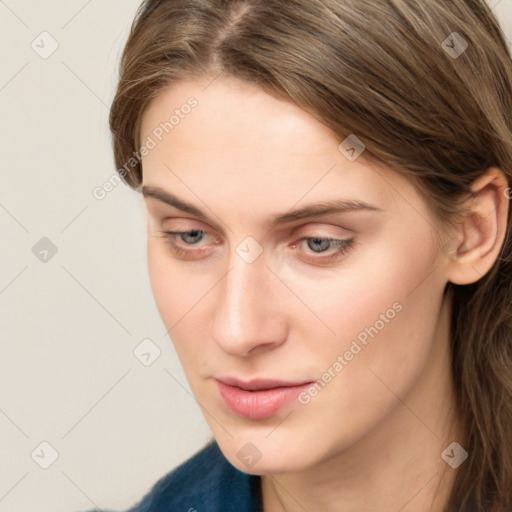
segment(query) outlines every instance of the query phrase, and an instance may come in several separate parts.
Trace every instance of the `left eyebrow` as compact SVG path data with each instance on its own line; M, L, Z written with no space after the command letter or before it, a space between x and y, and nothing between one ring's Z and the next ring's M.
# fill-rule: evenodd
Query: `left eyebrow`
M270 224L273 228L279 225L288 223L299 220L319 217L325 215L349 212L350 211L369 211L382 212L383 210L376 206L357 200L338 199L310 205L279 215L270 220ZM149 186L142 186L142 193L145 198L153 198L206 221L209 220L208 216L201 210L195 206L184 201L159 187Z

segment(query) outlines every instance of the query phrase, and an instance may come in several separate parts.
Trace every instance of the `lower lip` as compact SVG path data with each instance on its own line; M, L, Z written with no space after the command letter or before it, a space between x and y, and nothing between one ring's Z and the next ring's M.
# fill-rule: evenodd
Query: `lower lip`
M239 416L255 420L268 418L274 415L287 405L295 400L301 392L305 391L314 383L312 382L297 386L285 387L256 391L249 391L217 381L219 392L230 411Z

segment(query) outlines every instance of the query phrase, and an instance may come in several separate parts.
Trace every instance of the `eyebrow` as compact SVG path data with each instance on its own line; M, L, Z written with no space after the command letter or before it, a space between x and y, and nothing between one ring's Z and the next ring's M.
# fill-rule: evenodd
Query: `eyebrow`
M270 221L272 227L282 224L288 223L299 220L318 217L329 214L342 213L350 211L383 211L382 209L362 201L354 200L337 199L310 205L284 213L275 217ZM153 198L206 221L210 220L204 212L193 205L185 202L168 192L159 187L149 186L142 186L142 193L145 198Z

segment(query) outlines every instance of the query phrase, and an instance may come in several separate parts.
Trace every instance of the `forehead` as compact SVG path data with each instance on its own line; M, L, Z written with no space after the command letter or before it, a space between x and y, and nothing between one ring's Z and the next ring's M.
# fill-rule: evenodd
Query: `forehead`
M212 146L218 144L221 138L235 141L245 147L264 146L279 152L299 153L309 155L313 153L321 154L329 149L328 141L336 145L337 139L335 134L311 115L290 102L269 95L256 85L234 79L225 79L217 78L212 81L207 79L193 81L179 82L162 90L152 101L143 116L141 126L141 138L166 121L177 111L172 128L171 138L177 143L206 145L210 140ZM191 109L185 107L190 98L194 98L198 104ZM299 139L307 143L306 147L297 145L292 142ZM192 131L194 135L192 141L189 136Z
M259 206L274 209L272 202L278 199L290 207L303 198L310 200L342 197L376 203L381 207L388 203L395 189L409 185L396 173L365 161L364 155L352 162L338 149L342 140L331 130L305 111L293 104L269 95L254 84L217 78L177 83L161 91L145 111L141 124L140 141L142 145L150 136L157 144L143 159L143 182L169 187L182 186L184 182L192 184L194 192L211 195L213 186L220 199L231 200L235 197L257 197ZM190 191L183 189L187 197L191 198ZM184 107L194 103L194 108Z

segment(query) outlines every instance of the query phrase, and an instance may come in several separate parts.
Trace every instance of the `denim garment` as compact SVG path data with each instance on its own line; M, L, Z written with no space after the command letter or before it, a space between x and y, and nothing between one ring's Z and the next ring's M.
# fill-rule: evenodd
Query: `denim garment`
M254 475L249 475L238 470L227 460L220 450L216 442L213 438L204 448L159 480L139 503L125 512L262 512L262 503L260 481L260 476Z

